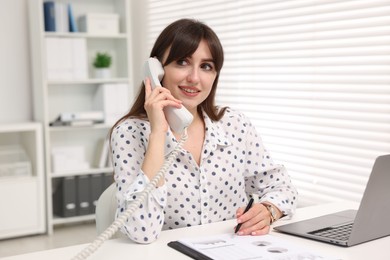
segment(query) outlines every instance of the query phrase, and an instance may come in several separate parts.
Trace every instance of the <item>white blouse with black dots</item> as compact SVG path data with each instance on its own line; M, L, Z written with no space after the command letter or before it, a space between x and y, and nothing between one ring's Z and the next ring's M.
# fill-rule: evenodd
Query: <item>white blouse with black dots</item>
M199 166L190 153L183 149L165 175L165 184L154 190L147 199L126 223L122 228L122 232L126 234L130 239L140 243L149 243L155 240L163 229L170 229L227 220L235 217L235 213L238 207L244 207L247 203L249 195L258 196L259 201L267 201L274 204L286 215L291 217L296 207L297 192L283 166L274 164L263 144L254 127L244 115L228 108L221 121L213 122L204 112L204 117L206 132ZM122 212L126 207L145 187L149 180L142 171L141 167L148 144L148 139L150 132L149 122L139 119L128 119L117 125L112 134L112 153L117 191L118 208L116 216ZM172 133L168 130L166 140L165 154L166 158L178 143Z

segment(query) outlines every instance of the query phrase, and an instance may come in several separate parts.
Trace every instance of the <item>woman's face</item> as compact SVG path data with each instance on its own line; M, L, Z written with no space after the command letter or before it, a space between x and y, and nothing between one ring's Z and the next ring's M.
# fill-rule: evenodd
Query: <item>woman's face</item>
M162 84L165 88L169 89L172 95L176 98L182 101L184 106L192 113L196 113L197 106L203 102L208 97L217 74L210 50L205 40L202 40L197 49L191 56L183 59L174 61L164 67L165 73ZM164 53L163 62L166 60L169 50Z

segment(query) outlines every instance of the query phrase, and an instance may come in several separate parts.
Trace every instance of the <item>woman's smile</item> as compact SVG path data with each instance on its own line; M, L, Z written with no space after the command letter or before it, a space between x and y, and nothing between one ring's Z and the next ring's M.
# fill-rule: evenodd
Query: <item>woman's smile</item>
M179 88L182 92L185 95L191 97L197 96L200 91L197 88L193 87L183 86L179 86Z

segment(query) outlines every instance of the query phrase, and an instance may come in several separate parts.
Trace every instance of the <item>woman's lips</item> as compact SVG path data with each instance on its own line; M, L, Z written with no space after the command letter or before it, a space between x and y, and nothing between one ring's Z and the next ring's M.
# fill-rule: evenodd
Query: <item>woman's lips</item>
M200 91L197 89L193 87L179 86L179 88L182 92L184 95L194 97L192 96L196 96Z

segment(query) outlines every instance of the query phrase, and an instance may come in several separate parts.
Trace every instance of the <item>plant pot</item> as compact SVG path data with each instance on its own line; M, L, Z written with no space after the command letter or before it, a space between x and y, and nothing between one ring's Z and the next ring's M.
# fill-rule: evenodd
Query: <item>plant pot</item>
M97 78L104 79L111 78L111 72L109 68L95 68L95 77Z

